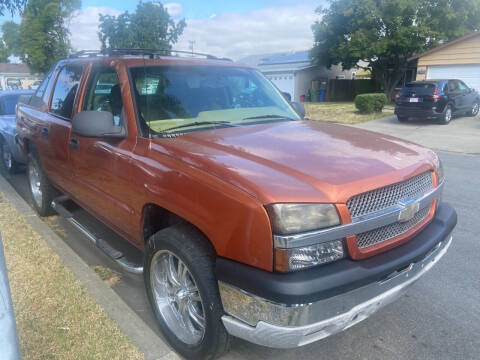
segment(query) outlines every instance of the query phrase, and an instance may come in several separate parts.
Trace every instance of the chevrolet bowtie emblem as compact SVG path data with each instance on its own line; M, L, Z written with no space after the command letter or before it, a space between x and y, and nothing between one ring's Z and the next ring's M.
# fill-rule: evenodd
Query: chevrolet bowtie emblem
M419 202L411 202L413 203L405 204L401 203L400 205L404 207L399 213L398 218L398 222L406 222L410 220L418 213L419 209Z

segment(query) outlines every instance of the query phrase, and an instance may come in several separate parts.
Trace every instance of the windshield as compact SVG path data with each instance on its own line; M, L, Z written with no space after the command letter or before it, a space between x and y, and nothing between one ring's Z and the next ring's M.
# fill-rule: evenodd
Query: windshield
M153 135L161 134L172 131L176 133L203 130L207 128L229 126L241 126L268 121L299 120L298 116L277 89L262 75L256 70L243 68L204 66L147 66L131 68L132 77L137 106L142 124Z

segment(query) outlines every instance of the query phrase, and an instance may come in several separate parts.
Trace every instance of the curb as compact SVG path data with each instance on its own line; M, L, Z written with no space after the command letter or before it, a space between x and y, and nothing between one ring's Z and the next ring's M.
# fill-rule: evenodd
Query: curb
M163 360L178 359L178 355L174 352L168 346L110 287L106 285L92 269L56 234L41 219L31 207L22 199L8 182L0 175L0 192L4 193L7 199L18 211L24 215L27 221L32 227L45 241L52 250L56 252L62 261L72 272L112 320L118 325L120 329L144 355L146 360Z

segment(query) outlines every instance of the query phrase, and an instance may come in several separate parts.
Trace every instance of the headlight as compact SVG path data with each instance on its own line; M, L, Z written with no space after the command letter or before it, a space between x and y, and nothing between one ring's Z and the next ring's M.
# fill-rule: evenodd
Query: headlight
M336 261L345 257L344 240L335 240L305 247L286 249L275 249L275 271L286 272L295 271L305 269L311 267Z
M444 179L444 171L442 162L438 156L437 157L437 161L435 165L435 172L437 177L437 181L439 185Z
M284 203L282 204L274 204L266 206L270 219L273 233L279 235L298 233L332 226L340 224L340 220L334 204L294 204Z

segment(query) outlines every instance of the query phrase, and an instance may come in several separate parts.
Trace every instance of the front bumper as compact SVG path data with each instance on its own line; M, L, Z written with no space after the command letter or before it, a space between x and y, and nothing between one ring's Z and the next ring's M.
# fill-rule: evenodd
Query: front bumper
M219 289L225 313L222 320L228 332L232 335L260 345L277 348L291 348L308 344L344 330L363 320L381 308L399 297L446 253L452 241L451 233L456 223L456 214L448 204L440 204L434 219L421 233L407 243L370 259L358 261L353 265L346 262L343 266L355 266L354 272L367 274L376 273L375 280L365 284L354 279L348 284L333 284L328 276L315 280L329 284L318 293L319 286L313 283L309 292L305 293L300 281L291 281L289 275L277 274L288 284L273 293L260 276L250 278L250 282L257 283L266 290L260 297L261 291L250 292L256 286L250 287L249 291L242 287L239 279L229 282L225 277L219 276ZM217 270L217 276L221 271L228 274L227 267L221 265ZM394 267L385 273L388 263L392 263ZM287 299L303 299L303 302L293 302ZM342 275L335 275L340 283L343 279ZM288 298L287 293L296 295ZM303 271L304 277L309 271ZM288 302L279 302L283 298ZM308 298L313 301L304 301ZM302 272L296 274L301 276Z

